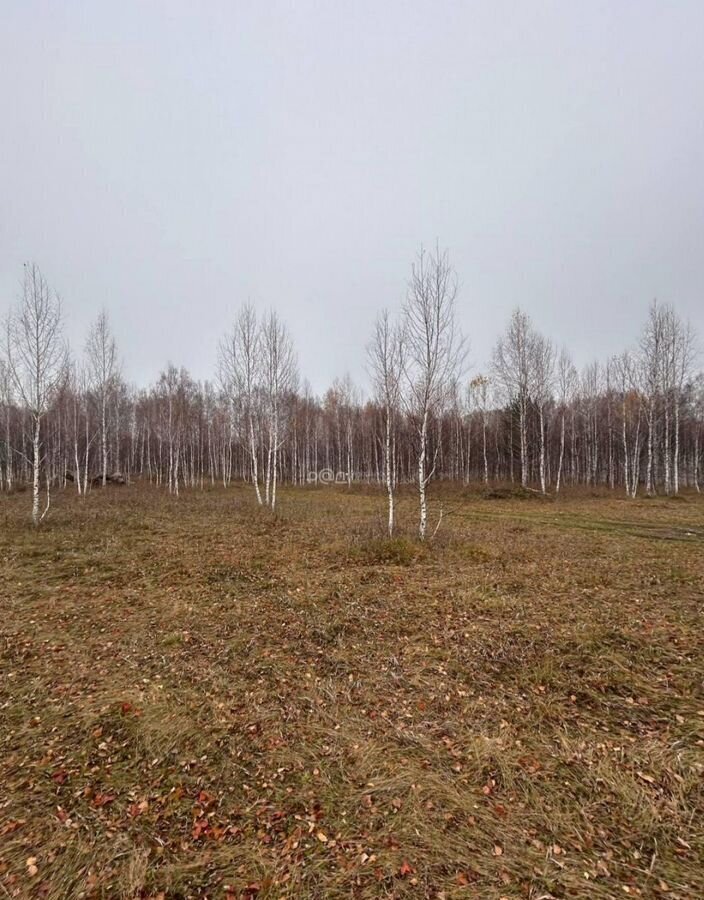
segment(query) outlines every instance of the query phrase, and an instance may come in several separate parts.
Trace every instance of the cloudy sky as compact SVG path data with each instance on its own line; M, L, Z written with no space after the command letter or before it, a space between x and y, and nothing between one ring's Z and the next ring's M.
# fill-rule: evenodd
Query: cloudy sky
M461 283L458 312L477 368L484 366L512 307L522 305L539 328L572 351L578 364L616 352L633 341L651 298L671 302L704 333L704 2L691 2L487 2L237 2L90 2L4 2L0 30L0 315L16 297L24 259L36 260L63 297L70 339L80 349L88 324L103 305L111 316L129 380L151 380L168 360L185 365L199 378L213 377L218 339L242 301L277 309L292 330L303 373L319 392L345 371L364 381L364 350L377 309L402 303L411 262L421 242L447 246Z

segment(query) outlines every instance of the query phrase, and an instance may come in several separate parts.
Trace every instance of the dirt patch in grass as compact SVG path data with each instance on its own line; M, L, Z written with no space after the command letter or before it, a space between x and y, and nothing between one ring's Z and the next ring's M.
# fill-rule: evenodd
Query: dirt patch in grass
M413 538L414 497L401 493L399 538L383 538L384 494L340 488L281 491L281 513L275 519L257 509L247 488L184 493L178 500L139 485L119 494L96 491L84 501L60 494L46 527L35 533L27 524L27 496L0 497L4 527L0 541L0 894L12 897L434 898L491 897L704 897L704 644L702 632L704 502L693 495L684 503L567 495L549 507L508 496L500 504L443 484L436 493L446 512L436 541L421 548Z

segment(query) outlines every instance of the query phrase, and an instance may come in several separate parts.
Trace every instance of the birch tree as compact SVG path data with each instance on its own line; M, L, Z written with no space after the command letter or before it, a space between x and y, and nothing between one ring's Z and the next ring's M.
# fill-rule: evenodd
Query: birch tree
M555 359L554 348L549 340L540 335L534 334L531 341L531 365L533 373L533 398L538 411L539 429L539 475L542 494L545 494L547 489L546 480L546 410L552 398Z
M566 420L567 409L574 400L578 381L578 374L566 350L563 348L557 360L557 385L560 420L560 436L558 466L556 478L556 493L559 493L561 487L565 450Z
M4 359L0 359L0 403L2 407L3 419L2 428L5 464L4 481L7 491L12 491L14 481L13 462L13 453L11 440L12 432L11 423L13 399L12 381L9 368ZM3 480L3 475L0 470L0 486Z
M683 322L672 307L668 304L663 311L663 367L664 378L663 391L664 397L666 473L666 490L670 493L678 494L680 483L679 465L680 461L680 417L683 391L686 383L691 374L695 344L693 331L688 323ZM673 438L670 442L670 421L672 417ZM668 462L672 452L672 464Z
M255 437L254 412L261 377L262 361L261 357L262 339L255 310L250 304L245 304L239 312L231 332L219 345L219 365L221 385L233 405L238 399L243 404L247 430L247 443L252 472L252 477L258 504L262 505L263 501L259 484L258 457L258 443Z
M44 511L40 513L40 476L43 459L42 450L42 425L53 398L65 375L67 359L67 348L63 338L61 304L57 294L52 291L37 264L25 264L21 300L10 313L7 322L7 359L10 376L19 399L29 413L32 427L32 520L36 527L45 516L50 506L50 483L48 477L46 484L46 505Z
M582 371L580 379L580 397L582 412L585 483L592 485L596 484L600 461L599 446L599 410L603 387L602 368L596 361L585 366Z
M187 374L184 369L178 370L173 364L169 363L165 371L161 374L158 387L160 395L164 402L162 406L161 414L162 428L168 444L167 484L169 493L179 496L179 490L183 406L182 397Z
M411 419L415 436L419 501L419 539L425 540L427 532L427 486L435 472L439 442L432 460L428 461L428 439L432 416L440 413L452 383L458 378L465 357L464 341L457 331L455 319L455 305L458 289L457 278L446 251L441 253L439 248L429 255L422 247L413 266L403 313L403 395L406 409Z
M621 403L620 417L621 421L622 471L623 484L627 496L633 498L637 495L640 473L641 442L642 398L638 388L638 366L631 353L625 352L612 360L611 368L614 374L617 390Z
M292 391L296 385L297 372L295 356L291 339L286 327L275 312L271 311L264 320L261 331L262 360L266 401L268 440L265 485L265 500L270 509L275 510L276 499L278 464L278 456L282 438L282 401L287 392Z
M471 379L469 387L470 401L478 410L481 418L482 434L482 449L483 479L486 486L489 482L489 471L487 449L487 425L488 415L490 380L486 375L480 374Z
M533 381L532 363L533 359L533 332L529 317L518 308L513 311L508 327L497 343L493 354L492 367L496 379L503 388L508 402L517 404L519 416L521 474L521 485L527 488L529 479L528 430L528 417Z
M692 428L694 432L693 439L693 482L697 494L701 492L700 480L702 445L702 434L704 430L704 374L700 373L693 379L692 390Z
M100 427L101 465L102 486L106 486L108 473L108 406L111 396L115 389L119 371L116 344L111 332L107 313L103 309L90 329L86 343L87 364L91 387L97 399Z
M397 416L400 396L400 382L402 367L402 341L398 326L393 323L388 310L383 310L379 315L375 324L374 336L368 348L368 362L371 374L376 398L383 410L384 432L383 458L384 462L384 474L388 500L388 521L387 526L389 537L393 536L395 513L394 497L395 489L395 421Z
M639 363L641 388L646 408L647 428L647 450L646 491L649 495L655 493L655 464L657 411L660 398L662 382L664 338L664 324L662 311L655 300L650 308L647 320L642 332L639 345L640 351Z

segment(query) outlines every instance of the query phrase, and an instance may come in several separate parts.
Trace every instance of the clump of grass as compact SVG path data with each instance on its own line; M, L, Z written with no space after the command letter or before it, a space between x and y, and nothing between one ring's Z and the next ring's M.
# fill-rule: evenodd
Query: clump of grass
M513 485L509 486L496 486L485 489L481 495L482 499L491 500L502 500L506 501L519 500L549 500L551 497L538 491L525 488L519 485Z
M355 548L356 554L362 563L368 565L386 565L409 566L418 558L422 551L421 545L405 536L396 536L394 537L380 537L369 539Z

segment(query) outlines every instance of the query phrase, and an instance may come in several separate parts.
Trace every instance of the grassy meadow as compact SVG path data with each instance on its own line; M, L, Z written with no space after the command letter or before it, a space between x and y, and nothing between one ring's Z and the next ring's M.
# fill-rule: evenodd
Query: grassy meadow
M250 487L185 492L177 499L147 485L95 490L84 500L64 491L39 531L30 525L28 493L0 497L0 898L399 898L698 898L704 891L704 497L628 500L618 494L578 492L550 501L502 489L486 491L435 484L430 494L433 519L442 502L444 518L435 540L423 546L414 539L415 499L411 492L401 496L399 536L384 538L385 498L377 490L345 487L283 488L276 516L257 508Z

